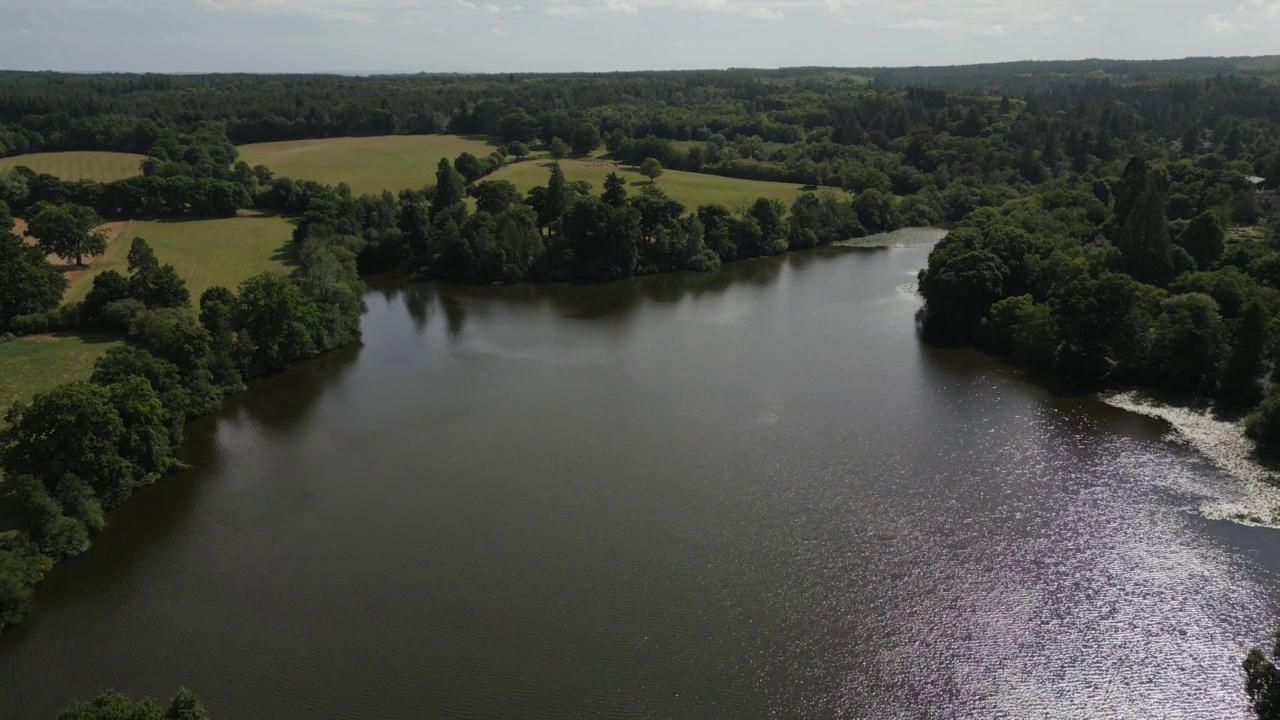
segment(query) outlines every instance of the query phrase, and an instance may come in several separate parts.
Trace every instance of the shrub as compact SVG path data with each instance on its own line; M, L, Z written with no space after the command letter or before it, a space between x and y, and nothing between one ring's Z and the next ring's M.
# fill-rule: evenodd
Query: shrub
M101 324L108 328L121 333L127 332L133 320L145 311L145 305L139 300L128 298L107 303L101 312L100 319Z
M42 333L48 331L50 325L49 316L45 313L33 313L14 317L10 324L12 331L18 335L30 335Z

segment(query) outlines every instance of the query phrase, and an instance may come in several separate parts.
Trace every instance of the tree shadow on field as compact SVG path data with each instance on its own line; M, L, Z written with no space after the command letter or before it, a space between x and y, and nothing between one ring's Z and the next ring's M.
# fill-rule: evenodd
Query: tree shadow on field
M296 244L290 240L286 240L282 245L274 250L271 256L271 261L281 263L290 268L297 268L301 265Z
M483 134L464 134L458 136L465 140L483 143L487 146L497 148L503 146L500 142L494 138Z

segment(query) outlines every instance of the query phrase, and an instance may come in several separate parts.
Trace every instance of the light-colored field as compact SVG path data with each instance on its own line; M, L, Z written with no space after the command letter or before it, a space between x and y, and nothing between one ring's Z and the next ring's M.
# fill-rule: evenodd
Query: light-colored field
M21 338L0 344L0 426L4 425L3 415L14 402L27 399L37 393L47 391L60 384L88 379L94 362L121 341L87 336L63 335L40 335Z
M356 194L376 194L388 189L392 192L434 184L434 176L440 157L446 157L451 161L466 151L483 158L497 149L484 140L453 135L419 135L324 139L255 144L238 147L240 158L251 165L265 165L279 176L316 181L334 185L345 181Z
M64 180L93 180L105 183L141 174L140 165L145 158L141 155L124 153L89 151L76 152L61 152L39 153L0 158L0 173L19 166L25 166L36 172L52 175Z
M788 208L802 192L801 185L730 178L706 174L667 170L656 181L657 186L691 210L702 204L717 203L732 209L743 203L750 203L760 197L781 200ZM650 181L632 168L600 159L562 160L561 167L569 181L584 180L592 184L592 194L601 194L606 176L611 172L617 172L627 180L629 194L635 194ZM484 179L501 179L510 181L523 191L547 183L550 172L550 162L546 160L530 160L505 167Z
M286 219L272 215L243 213L235 218L197 220L171 219L110 223L114 237L104 255L89 259L87 269L65 269L70 284L64 299L68 302L81 301L92 287L92 278L108 268L127 275L127 256L133 237L141 237L148 241L160 262L173 265L186 283L194 305L205 288L222 285L234 290L240 282L264 271L287 273L294 263L294 250L291 240L292 227Z

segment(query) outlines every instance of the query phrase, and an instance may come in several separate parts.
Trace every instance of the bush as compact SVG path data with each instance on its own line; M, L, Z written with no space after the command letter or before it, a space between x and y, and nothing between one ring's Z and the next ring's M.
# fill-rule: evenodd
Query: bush
M115 331L122 333L127 332L133 320L146 310L145 305L139 300L128 298L107 303L101 312L100 321L102 325Z
M32 335L47 332L50 326L49 316L45 313L33 313L14 317L11 321L10 325L13 332L18 335Z
M82 304L77 302L63 305L55 310L51 311L47 314L49 321L50 328L54 330L65 330L75 328L80 324L82 317Z

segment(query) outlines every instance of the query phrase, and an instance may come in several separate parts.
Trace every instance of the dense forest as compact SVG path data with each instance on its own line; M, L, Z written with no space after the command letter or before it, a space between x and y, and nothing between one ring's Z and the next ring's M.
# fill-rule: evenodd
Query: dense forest
M1280 362L1280 222L1267 222L1280 178L1280 64L1271 59L1199 59L1168 62L1017 63L963 68L735 70L708 72L406 77L81 75L0 72L0 156L59 150L109 150L145 153L140 176L108 183L57 178L20 167L0 174L0 334L86 329L123 338L85 381L61 387L10 408L0 438L0 527L17 528L0 536L0 627L17 621L30 606L33 588L54 561L83 551L109 511L139 487L183 466L176 456L185 422L215 409L247 380L359 339L360 274L385 271L470 282L603 281L641 273L711 270L728 261L803 249L906 226L956 223L920 277L929 337L975 344L1063 377L1097 383L1134 383L1211 396L1243 413L1261 405L1248 424L1264 452L1280 446L1280 392L1266 389ZM264 275L192 298L181 278L140 240L131 245L127 273L102 272L82 303L63 304L64 281L44 263L47 253L78 262L103 251L102 218L234 215L251 207L292 217L299 266L290 277ZM348 188L282 177L239 160L236 144L290 139L436 132L485 136L496 145L490 157L465 154L422 169L422 186L357 197ZM685 207L662 191L663 168L805 185L791 207L764 198L736 206ZM637 189L614 174L599 188L565 179L557 160L602 151L652 178ZM535 152L548 154L547 184L523 193L489 173ZM20 216L40 247L11 232Z

